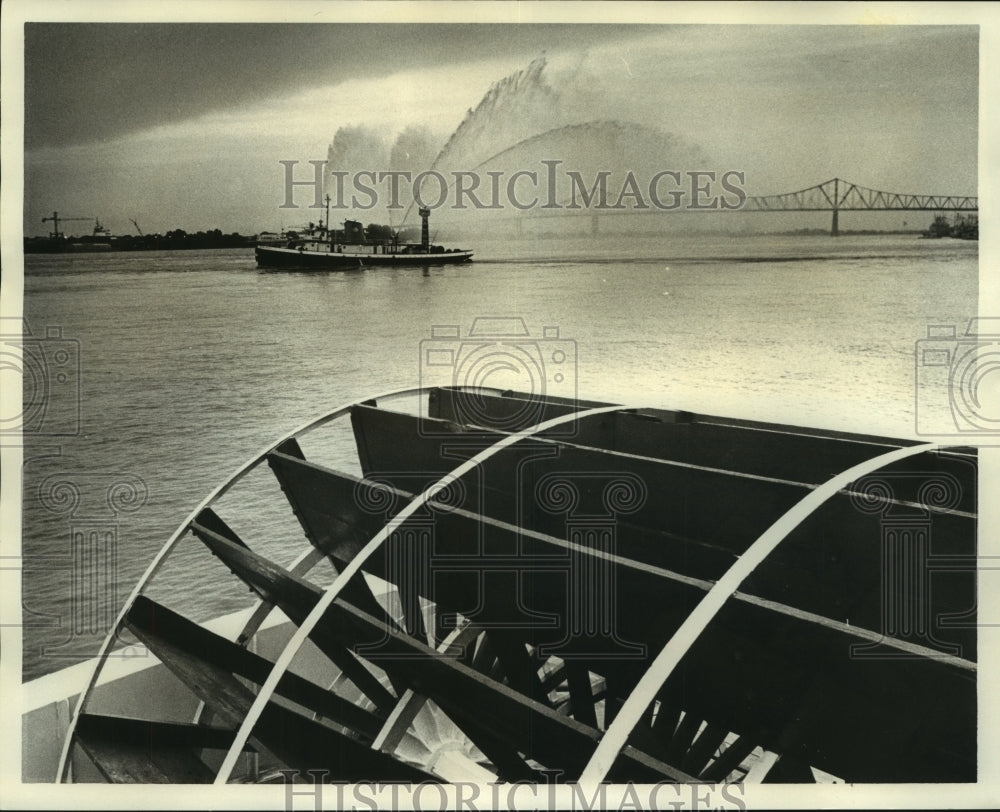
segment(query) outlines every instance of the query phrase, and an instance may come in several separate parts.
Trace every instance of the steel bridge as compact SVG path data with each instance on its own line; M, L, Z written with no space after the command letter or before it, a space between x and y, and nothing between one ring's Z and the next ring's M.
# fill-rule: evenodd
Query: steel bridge
M840 178L834 178L802 190L780 194L760 196L749 196L740 211L758 211L762 212L779 211L832 211L831 235L837 236L839 232L838 216L840 211L935 211L978 212L978 198L974 196L954 196L907 194L877 190L862 186Z
M884 191L870 188L839 178L835 178L798 191L769 195L749 195L741 207L728 210L735 212L768 212L827 211L832 213L831 236L839 236L839 212L844 211L923 211L946 212L978 212L978 198L974 196L912 194ZM662 214L685 211L681 208L668 210L647 207L643 209L632 208L566 211L552 211L532 212L531 218L559 217L591 215L591 233L599 233L598 218L604 216L646 214ZM520 231L523 216L515 218ZM705 208L698 210L717 212L722 210Z

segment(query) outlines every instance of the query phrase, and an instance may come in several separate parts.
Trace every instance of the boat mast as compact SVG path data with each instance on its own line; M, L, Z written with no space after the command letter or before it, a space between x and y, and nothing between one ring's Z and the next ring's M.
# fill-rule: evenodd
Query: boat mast
M329 227L329 208L331 199L329 193L325 197L326 210L325 211L325 222L324 226L326 234L328 239L332 242L332 238L330 234Z

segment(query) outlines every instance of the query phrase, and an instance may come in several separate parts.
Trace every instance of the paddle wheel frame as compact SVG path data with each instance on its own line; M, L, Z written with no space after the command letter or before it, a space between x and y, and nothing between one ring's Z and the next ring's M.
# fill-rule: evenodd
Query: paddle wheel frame
M196 507L161 549L123 606L70 724L59 766L59 780L224 783L268 780L387 781L677 782L776 781L976 781L976 458L975 451L685 413L457 387L394 392L342 406L284 436L246 463ZM222 635L148 596L149 587L173 553L186 543L203 544L223 566L190 577L234 577L258 597L234 635ZM308 543L289 566L279 565L224 520L219 501L266 461ZM154 709L124 715L101 692L101 671L124 635L156 655L164 696L189 696L164 713ZM302 445L317 429L350 418L360 476L307 458ZM416 400L416 414L386 407Z

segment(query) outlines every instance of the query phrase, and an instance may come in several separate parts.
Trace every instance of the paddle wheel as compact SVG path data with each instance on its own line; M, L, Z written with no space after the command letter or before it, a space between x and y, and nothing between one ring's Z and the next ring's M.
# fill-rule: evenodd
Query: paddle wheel
M253 459L200 504L165 545L127 601L70 725L59 772L61 780L130 782L417 781L705 782L762 781L939 782L976 780L976 455L973 451L676 412L537 398L511 392L441 388L353 403L295 432ZM208 620L220 605L231 614Z

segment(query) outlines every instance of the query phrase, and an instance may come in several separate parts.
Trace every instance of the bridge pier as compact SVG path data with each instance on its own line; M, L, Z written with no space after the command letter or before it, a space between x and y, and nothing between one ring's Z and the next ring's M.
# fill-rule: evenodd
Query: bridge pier
M838 220L839 210L837 209L833 209L832 214L832 219L831 236L835 237L839 236L839 224Z

